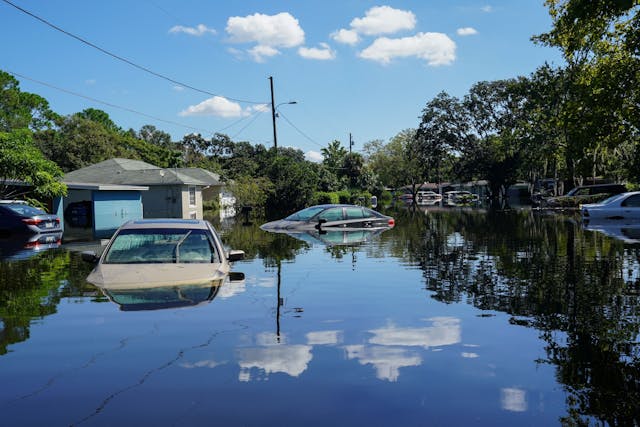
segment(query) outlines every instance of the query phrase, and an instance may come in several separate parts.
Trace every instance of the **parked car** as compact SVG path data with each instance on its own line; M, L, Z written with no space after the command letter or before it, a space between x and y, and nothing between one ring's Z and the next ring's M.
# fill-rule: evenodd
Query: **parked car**
M111 238L100 257L94 252L82 252L83 260L98 262L87 278L88 282L111 289L125 289L138 288L142 285L147 288L156 287L200 284L222 279L229 273L230 263L244 258L244 251L233 251L225 252L217 232L208 221L183 219L150 219L130 221L122 225Z
M23 201L2 200L0 203L0 235L7 236L16 233L54 233L62 231L60 220L56 215L47 213L40 209L32 206Z
M342 204L323 204L309 207L299 211L283 219L263 224L260 228L267 231L278 230L304 230L340 228L359 229L392 228L395 224L394 219L371 209L362 206Z
M546 198L540 201L540 207L577 207L583 203L593 203L598 202L616 194L627 192L627 188L622 184L598 184L594 185L587 185L575 187L563 196L551 197Z
M581 205L581 214L584 219L621 219L640 220L640 191L635 191L614 195L599 203L587 204Z

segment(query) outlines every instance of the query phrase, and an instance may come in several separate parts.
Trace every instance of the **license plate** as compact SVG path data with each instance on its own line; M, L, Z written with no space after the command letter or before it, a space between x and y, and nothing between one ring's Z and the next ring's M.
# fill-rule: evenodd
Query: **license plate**
M46 222L45 224L45 228L53 228L54 225L53 222Z
M54 236L47 236L45 240L46 243L50 243L56 241L56 237Z

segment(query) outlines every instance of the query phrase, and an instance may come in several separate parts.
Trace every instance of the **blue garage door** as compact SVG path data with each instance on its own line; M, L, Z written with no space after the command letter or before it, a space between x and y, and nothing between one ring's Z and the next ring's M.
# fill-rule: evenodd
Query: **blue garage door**
M95 227L94 232L95 238L110 238L120 225L130 220L143 219L143 213L141 195L139 191L93 191L94 213L94 223Z

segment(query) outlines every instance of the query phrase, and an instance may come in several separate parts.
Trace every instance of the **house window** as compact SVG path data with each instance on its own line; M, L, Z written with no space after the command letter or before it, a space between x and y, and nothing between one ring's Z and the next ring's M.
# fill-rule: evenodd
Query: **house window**
M196 187L194 186L189 186L188 190L189 192L189 206L196 206Z

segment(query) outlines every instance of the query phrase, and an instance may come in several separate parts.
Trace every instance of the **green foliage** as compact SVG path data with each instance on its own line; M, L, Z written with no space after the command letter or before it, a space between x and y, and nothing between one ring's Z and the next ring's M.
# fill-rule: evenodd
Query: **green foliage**
M305 162L297 162L290 158L284 157L277 157L268 169L268 176L273 184L273 190L269 196L266 204L269 212L280 212L284 213L296 211L309 205L312 200L316 186L317 178L312 168Z
M56 116L49 108L48 102L43 98L37 95L26 92L22 92L19 88L19 83L13 76L6 72L0 71L0 132L8 132L18 129L25 129L38 130L50 127Z
M314 205L325 204L336 204L340 202L339 196L337 192L317 192L314 194L313 203Z
M25 129L8 132L0 132L0 199L17 198L28 193L32 193L38 198L48 198L65 195L67 190L66 185L61 182L62 171L56 164L46 159L33 143L31 132ZM31 186L10 186L10 181L23 181Z
M274 191L272 182L264 177L254 178L250 176L241 176L230 183L229 187L236 200L235 206L236 212L240 212L242 207L249 206L253 208L254 215L263 216L265 213L265 208L268 198Z

